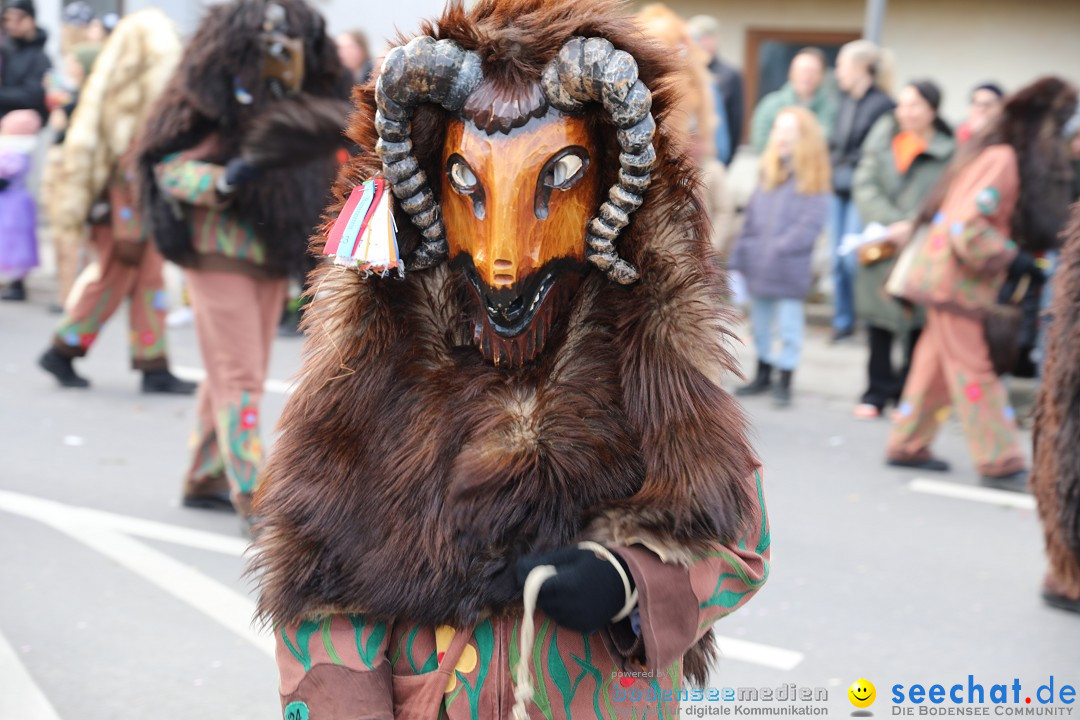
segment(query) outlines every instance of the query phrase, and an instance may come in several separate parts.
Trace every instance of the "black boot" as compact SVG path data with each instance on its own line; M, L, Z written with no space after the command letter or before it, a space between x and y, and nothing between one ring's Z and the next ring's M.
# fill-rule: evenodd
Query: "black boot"
M773 389L773 393L774 406L778 408L784 408L790 406L791 402L791 383L793 371L789 370L781 370L779 378L779 382Z
M736 396L754 396L766 393L771 387L771 380L772 366L760 360L758 366L757 375L751 383L735 390Z
M0 293L0 300L11 301L25 301L27 297L24 280L14 280Z
M54 376L62 387L77 388L86 388L90 385L89 381L77 374L73 368L73 358L61 355L55 348L51 348L39 358L38 363L40 367Z
M143 393L177 394L184 395L193 394L197 388L197 384L179 379L167 370L149 370L144 372L141 389Z

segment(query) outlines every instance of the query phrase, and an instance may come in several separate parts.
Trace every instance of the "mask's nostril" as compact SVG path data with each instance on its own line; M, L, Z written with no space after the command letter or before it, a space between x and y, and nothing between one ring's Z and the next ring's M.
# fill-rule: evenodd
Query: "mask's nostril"
M496 270L510 270L514 267L512 261L502 259L495 259L493 266Z

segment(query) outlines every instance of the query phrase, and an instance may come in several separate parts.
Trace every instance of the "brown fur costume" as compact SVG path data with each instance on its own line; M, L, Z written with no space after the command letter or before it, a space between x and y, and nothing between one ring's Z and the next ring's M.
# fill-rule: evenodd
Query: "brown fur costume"
M326 34L323 17L302 0L272 0L285 8L291 34L304 40L306 71L301 96L276 101L261 78L262 50L258 42L269 0L242 0L211 6L190 42L181 62L150 117L139 146L142 201L153 223L157 244L167 258L183 265L191 260L193 251L187 225L157 188L153 167L165 156L194 147L213 132L219 134L220 156L201 159L221 164L244 153L246 159L259 153L248 138L254 126L262 124L261 136L270 141L292 131L310 146L312 127L323 128L322 141L308 151L291 146L300 165L267 169L259 180L238 187L232 207L240 218L253 224L267 248L268 268L280 274L299 271L306 265L305 245L329 197L326 191L335 174L332 146L339 141L346 110L340 102L342 71L333 41ZM238 86L251 94L252 104L241 104L236 98ZM336 113L339 124L325 122ZM275 116L260 120L268 112Z
M666 121L674 99L669 81L676 70L667 52L647 41L611 0L582 4L566 0L487 0L468 12L456 3L422 33L453 40L485 59L484 76L511 88L529 86L571 36L602 36L637 59L642 79L653 92L653 112L660 127L655 144L660 161L644 203L619 238L619 252L642 270L640 283L620 286L591 268L557 324L551 342L535 362L513 371L483 362L469 332L470 296L461 278L445 264L397 280L363 279L347 268L325 265L311 276L315 299L304 320L310 337L302 380L286 409L257 510L264 520L256 569L263 572L260 614L276 623L333 610L465 627L489 612L521 605L511 577L517 558L528 552L562 547L587 535L613 545L644 544L668 562L687 562L690 552L737 536L751 500L736 489L756 464L744 416L718 380L736 365L727 348L721 281L712 269L706 216L696 195L695 172ZM414 148L429 177L437 177L447 114L423 105L412 119ZM349 136L365 150L375 146L373 83L359 90ZM590 116L601 148L602 187L609 185L618 166L614 130L599 111ZM351 188L380 169L371 153L356 158L335 188L334 217ZM709 636L685 658L688 677L704 682ZM418 234L400 210L397 217L403 254L415 247Z
M1080 600L1080 204L1073 207L1073 222L1054 282L1054 297L1042 384L1038 398L1034 436L1034 466L1031 481L1043 523L1050 568L1050 583L1070 600Z

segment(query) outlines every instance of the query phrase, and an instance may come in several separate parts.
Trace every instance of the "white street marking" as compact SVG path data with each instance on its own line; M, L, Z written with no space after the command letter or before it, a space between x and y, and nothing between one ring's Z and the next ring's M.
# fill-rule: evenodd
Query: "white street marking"
M69 516L83 523L131 535L241 557L250 544L241 538L113 513L95 509L69 505L46 499L0 490L0 509L47 523L53 518L59 515Z
M193 568L174 559L170 556L118 532L68 518L61 518L59 522L48 522L50 526L99 552L200 611L273 658L275 644L272 637L255 629L252 624L256 605L251 600Z
M195 367L179 366L173 366L171 369L172 373L181 379L193 382L202 382L206 377L206 373L204 369ZM264 383L264 387L267 392L278 394L291 395L294 391L295 381L291 382L273 379L269 379Z
M805 655L800 652L724 636L717 636L716 639L721 657L783 670L792 670L804 660Z
M176 532L185 529L72 506L0 490L0 508L38 521L90 547L202 612L270 656L274 656L274 639L251 626L256 606L249 598L208 577L194 568L122 533L126 530L163 540L178 542L204 548L221 550L232 539L214 534L190 530L186 533ZM1 714L4 718L22 716Z
M916 478L909 483L909 488L913 491L953 498L981 502L996 505L1028 510L1036 510L1035 498L1029 494L1012 492L990 488L977 487L955 483Z
M0 718L8 718L22 720L60 720L58 713L21 662L15 650L1 633L0 636L0 677L4 678L3 690L0 694Z

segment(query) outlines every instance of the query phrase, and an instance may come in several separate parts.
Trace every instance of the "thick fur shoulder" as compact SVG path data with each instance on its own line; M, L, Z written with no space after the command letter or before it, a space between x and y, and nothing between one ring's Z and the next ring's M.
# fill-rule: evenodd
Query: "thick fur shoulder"
M1073 554L1072 567L1080 566L1080 203L1073 206L1073 220L1054 280L1054 296L1043 377L1036 409L1034 466L1031 481L1048 534L1057 539L1051 545L1051 552L1064 547Z

